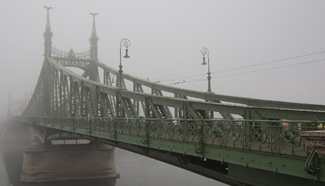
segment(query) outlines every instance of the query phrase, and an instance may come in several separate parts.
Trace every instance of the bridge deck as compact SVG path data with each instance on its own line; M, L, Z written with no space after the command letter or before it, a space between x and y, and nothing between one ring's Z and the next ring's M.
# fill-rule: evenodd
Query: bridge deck
M105 120L99 119L59 119L37 118L29 118L29 124L35 124L39 126L55 129L71 133L83 135L105 141L112 144L123 143L138 146L145 149L154 149L208 159L227 162L242 166L264 170L314 180L316 177L305 172L304 167L307 154L305 152L304 145L299 137L298 125L290 125L288 130L287 127L261 124L253 127L243 121L234 123L220 122L198 126L190 124L190 120L186 123L162 122L157 120L131 119L109 119ZM318 177L321 181L325 182L325 175L323 171ZM320 165L321 169L325 169L324 162ZM262 137L256 134L264 134Z

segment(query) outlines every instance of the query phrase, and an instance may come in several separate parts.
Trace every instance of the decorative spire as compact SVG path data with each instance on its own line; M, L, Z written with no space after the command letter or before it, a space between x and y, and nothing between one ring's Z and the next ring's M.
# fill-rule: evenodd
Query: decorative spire
M50 17L50 11L53 7L48 6L44 6L45 10L46 9L47 16L46 19L47 17L46 22L46 31L47 31L51 32Z
M97 13L90 13L93 19L92 27L92 31L90 39L90 55L91 63L89 66L88 72L90 80L97 81L99 81L97 62L98 62L98 39L96 31L96 16L99 14Z
M98 51L98 47L97 42L98 44L98 39L96 29L96 16L99 14L97 13L90 13L91 17L92 15L93 20L92 27L92 31L91 36L89 42L90 40L90 56L93 61L97 61L98 57L97 55Z
M96 27L96 16L99 14L97 13L90 13L90 14L93 18L92 31L92 33L91 37L97 38Z
M45 39L44 44L44 54L46 57L50 57L51 56L52 40L52 36L53 34L51 30L50 19L50 11L53 7L48 6L44 6L44 7L46 10L46 25L44 35L44 41Z

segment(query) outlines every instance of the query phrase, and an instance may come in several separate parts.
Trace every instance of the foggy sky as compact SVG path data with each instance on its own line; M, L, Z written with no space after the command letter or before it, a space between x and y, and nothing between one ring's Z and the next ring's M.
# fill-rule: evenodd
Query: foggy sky
M66 1L60 0L53 1L35 0L31 1L13 0L0 0L0 47L1 51L0 60L0 112L3 117L7 104L7 93L11 93L14 100L19 100L32 93L40 70L43 58L43 35L45 23L45 14L44 5L50 5L55 7L51 13L51 20L53 35L53 46L67 50L73 48L77 51L83 51L89 49L89 40L91 29L91 18L88 12L93 11L101 13L97 18L97 30L99 38L99 57L101 62L114 67L118 66L119 44L120 39L126 37L132 41L130 51L131 58L124 62L125 72L155 81L174 80L182 80L190 76L190 79L205 78L206 66L201 65L202 60L199 50L203 45L210 49L212 72L213 79L212 88L217 93L241 96L311 103L325 104L323 77L325 69L325 63L314 63L303 65L292 65L288 67L270 70L262 69L277 67L287 63L277 63L272 65L228 72L226 69L259 63L268 63L273 60L304 54L325 49L325 1L319 0L248 0L244 1L226 0L129 0L118 1L98 0L85 1L71 0ZM198 81L177 86L206 91L207 85L206 81ZM293 60L292 63L325 58L324 54Z

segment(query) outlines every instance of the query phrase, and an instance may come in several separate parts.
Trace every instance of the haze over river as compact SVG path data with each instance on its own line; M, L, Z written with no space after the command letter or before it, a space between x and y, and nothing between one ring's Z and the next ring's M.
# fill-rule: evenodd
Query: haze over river
M116 148L115 155L115 159L117 170L121 177L116 181L116 186L199 186L197 185L206 186L224 186L226 185L211 179L203 177L185 170L137 154ZM0 139L0 186L7 186L11 185L16 186L26 186L27 184L21 184L18 180L20 172L21 157L20 146L9 144L7 140ZM68 182L40 184L28 184L29 186L47 186L51 185L56 186L79 186L83 185L88 186L110 186L104 181L97 181ZM18 136L11 136L11 141ZM6 148L6 152L3 151L4 147Z

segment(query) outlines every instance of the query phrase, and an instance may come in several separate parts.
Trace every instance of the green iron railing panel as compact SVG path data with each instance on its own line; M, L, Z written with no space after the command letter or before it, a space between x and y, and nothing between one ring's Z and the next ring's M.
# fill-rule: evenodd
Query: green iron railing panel
M98 118L94 119L86 118L68 118L64 119L50 118L27 118L31 123L68 132L95 137L102 139L136 145L146 148L150 148L201 157L203 159L210 159L227 162L253 168L310 179L318 179L325 182L325 172L321 171L316 175L308 174L304 169L305 162L306 158L305 145L300 136L301 131L320 129L325 126L321 122L299 121L246 120L238 120L234 121L226 120L201 120L185 119L181 120L161 119L152 119L136 118L132 119L118 118ZM319 168L325 171L325 159L321 158Z

